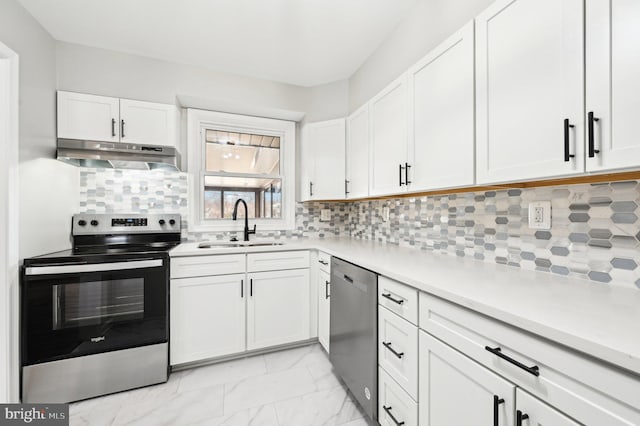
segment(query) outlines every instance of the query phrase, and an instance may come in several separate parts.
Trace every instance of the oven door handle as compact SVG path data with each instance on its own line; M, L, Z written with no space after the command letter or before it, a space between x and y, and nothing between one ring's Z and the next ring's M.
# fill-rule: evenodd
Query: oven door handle
M130 261L103 263L98 263L75 265L44 266L42 267L33 266L25 268L25 274L30 276L37 275L67 274L93 272L116 271L136 269L141 269L159 267L163 266L163 259L155 259L153 260Z

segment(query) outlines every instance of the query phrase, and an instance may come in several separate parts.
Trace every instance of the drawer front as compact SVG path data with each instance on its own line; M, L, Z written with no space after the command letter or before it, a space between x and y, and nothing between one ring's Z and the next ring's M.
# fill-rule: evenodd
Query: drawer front
M233 255L217 255L205 256L177 257L171 258L170 268L171 272L171 278L184 278L205 276L229 274L245 273L245 254L235 254Z
M308 251L288 251L284 252L254 253L247 254L247 271L252 272L280 270L307 268L310 266L309 253Z
M406 426L418 426L418 406L408 393L401 388L381 367L379 371L378 383L379 387L378 400L378 420L381 426L396 426L399 424Z
M394 313L379 305L378 326L378 360L379 364L413 399L417 401L418 389L418 328Z
M328 254L320 251L319 253L318 251L318 259L319 269L329 274L331 273L331 266L330 268L331 260L331 256Z
M533 395L584 424L629 425L640 424L640 378L609 366L594 359L566 349L559 345L475 312L433 296L420 293L420 328L457 349L464 354L494 371ZM509 361L514 359L524 367L530 367L529 371ZM537 367L538 375L532 374L536 370L531 367Z
M418 290L390 279L380 276L378 284L378 303L412 323L418 325Z

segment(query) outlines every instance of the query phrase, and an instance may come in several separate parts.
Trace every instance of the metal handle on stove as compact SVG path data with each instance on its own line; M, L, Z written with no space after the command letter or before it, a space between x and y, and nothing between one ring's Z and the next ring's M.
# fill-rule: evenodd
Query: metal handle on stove
M152 260L144 260L102 263L95 263L78 265L38 266L33 266L25 268L25 275L41 275L66 274L92 272L117 271L125 270L153 268L163 266L163 259L154 259Z

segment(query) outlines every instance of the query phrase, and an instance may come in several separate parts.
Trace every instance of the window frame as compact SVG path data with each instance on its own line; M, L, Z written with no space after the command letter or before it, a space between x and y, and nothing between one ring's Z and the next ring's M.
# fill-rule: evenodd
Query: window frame
M274 119L194 109L187 109L187 140L188 160L187 167L190 183L189 188L189 232L206 232L243 231L244 220L212 219L204 219L204 208L205 176L215 176L257 178L273 177L281 180L282 217L278 219L266 218L250 219L252 224L256 223L257 231L293 230L295 226L295 170L296 122ZM206 150L205 133L206 129L212 129L233 132L267 135L280 137L280 175L260 175L236 173L218 173L206 172Z

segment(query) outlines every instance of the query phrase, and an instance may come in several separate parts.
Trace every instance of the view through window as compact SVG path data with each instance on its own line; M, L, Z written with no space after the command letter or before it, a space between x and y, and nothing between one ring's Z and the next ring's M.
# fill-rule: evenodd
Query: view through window
M205 137L205 144L204 211L204 220L227 219L231 218L235 202L241 198L247 203L247 214L249 218L271 218L278 219L282 217L282 183L280 165L281 157L280 136L232 132L207 128L204 133Z

